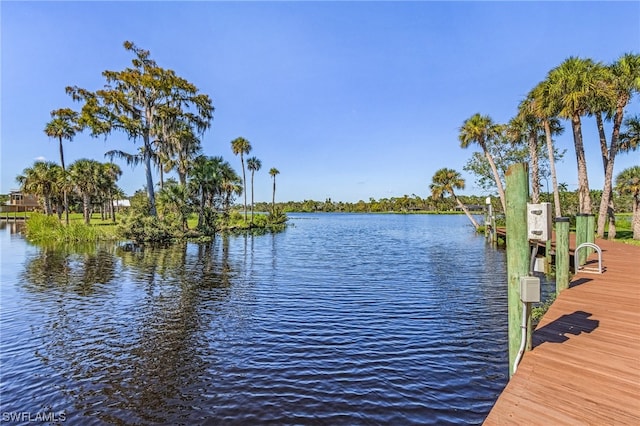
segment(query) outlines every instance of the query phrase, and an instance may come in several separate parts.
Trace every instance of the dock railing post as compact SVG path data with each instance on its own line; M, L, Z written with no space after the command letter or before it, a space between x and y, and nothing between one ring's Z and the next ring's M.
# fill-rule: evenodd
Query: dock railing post
M510 166L505 174L506 182L506 239L508 290L508 318L509 362L509 378L513 373L513 369L519 350L522 338L522 316L528 313L523 311L520 293L520 277L528 275L530 258L527 224L528 178L528 165L524 163L518 163Z
M555 259L556 277L556 295L569 287L569 272L570 268L569 261L569 217L558 217L555 219L556 227L556 255Z

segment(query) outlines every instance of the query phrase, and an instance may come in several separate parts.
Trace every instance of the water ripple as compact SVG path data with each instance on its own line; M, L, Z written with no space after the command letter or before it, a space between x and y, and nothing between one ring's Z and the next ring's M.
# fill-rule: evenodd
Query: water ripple
M136 253L122 252L115 247L100 247L87 251L32 247L0 230L2 248L1 377L2 412L64 412L67 424L208 424L212 425L279 424L347 425L480 424L506 381L506 294L504 253L488 248L460 216L373 215L294 215L294 226L279 235L219 238L209 245L188 244Z

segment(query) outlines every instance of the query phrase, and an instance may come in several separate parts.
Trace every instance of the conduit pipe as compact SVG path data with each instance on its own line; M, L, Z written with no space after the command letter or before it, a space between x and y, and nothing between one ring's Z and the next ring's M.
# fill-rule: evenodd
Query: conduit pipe
M516 358L514 362L513 369L513 374L515 374L517 370L518 365L524 353L526 344L527 331L528 303L522 302L523 306L522 319L522 326L521 324L522 331L521 344Z

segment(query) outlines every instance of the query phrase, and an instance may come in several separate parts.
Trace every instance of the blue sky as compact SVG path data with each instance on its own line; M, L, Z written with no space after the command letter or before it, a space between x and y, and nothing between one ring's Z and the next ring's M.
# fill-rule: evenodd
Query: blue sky
M131 55L121 46L126 39L149 51L160 66L172 69L211 96L216 109L212 127L201 140L206 155L222 155L240 172L240 161L230 151L230 141L241 135L249 140L263 167L255 176L255 201L271 201L271 180L267 172L272 166L279 169L277 197L280 201L305 199L350 201L416 194L426 198L434 171L445 166L460 171L467 181L466 194L487 195L475 185L475 177L462 170L475 148L460 149L457 131L464 120L477 112L490 115L497 123L509 121L525 94L568 56L581 56L610 64L624 53L640 51L640 2L121 2L1 2L1 194L17 187L15 177L38 158L59 162L58 145L42 132L51 110L63 107L79 108L63 90L70 84L93 90L103 87L102 70L120 70L130 65ZM66 164L83 157L105 161L103 153L114 148L133 152L138 148L121 133L98 139L83 134L64 144ZM602 166L593 118L583 120L591 188L602 188ZM559 168L559 180L576 189L576 163L569 123L567 132L557 140L558 147L569 149ZM144 169L121 165L124 172L119 184L129 195L144 185ZM638 153L617 157L616 172L640 162ZM637 96L628 110L637 113L640 109Z

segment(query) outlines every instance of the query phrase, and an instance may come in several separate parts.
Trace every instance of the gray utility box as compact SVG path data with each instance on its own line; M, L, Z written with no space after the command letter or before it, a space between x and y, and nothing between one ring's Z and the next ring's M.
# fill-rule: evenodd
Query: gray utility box
M535 204L527 203L527 227L528 239L533 240L538 240L544 242L551 239L552 233L551 203L543 203Z
M541 294L540 284L540 280L538 277L524 276L520 278L520 299L524 302L528 302L535 303L540 302Z

